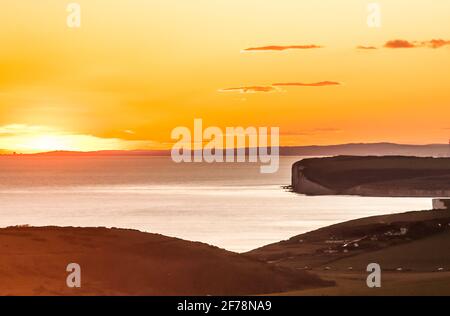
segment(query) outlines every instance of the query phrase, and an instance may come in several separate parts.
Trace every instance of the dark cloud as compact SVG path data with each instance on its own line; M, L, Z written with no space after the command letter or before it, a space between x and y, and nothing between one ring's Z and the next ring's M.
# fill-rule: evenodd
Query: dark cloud
M436 49L446 46L450 45L450 40L437 39L433 39L428 41L418 41L412 42L410 41L397 39L397 40L388 41L384 46L384 47L389 48L417 48L424 47Z
M425 46L432 48L440 48L444 46L450 45L450 40L437 39L433 39L433 40L426 42L421 43Z
M387 42L384 46L386 48L413 48L417 47L415 44L406 40L402 40L396 39L398 40L392 40Z

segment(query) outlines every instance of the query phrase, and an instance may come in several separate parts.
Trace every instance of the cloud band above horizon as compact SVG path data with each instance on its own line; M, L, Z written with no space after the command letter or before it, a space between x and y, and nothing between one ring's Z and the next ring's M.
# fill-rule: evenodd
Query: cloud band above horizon
M301 83L297 82L287 83L276 83L272 85L276 87L289 86L310 87L317 87L330 86L341 85L341 83L332 81L321 81L323 82L309 83Z
M245 86L241 87L229 88L220 89L219 92L235 92L235 91L243 93L265 93L278 91L277 87L315 87L336 86L341 85L341 83L333 81L321 81L323 82L307 83L296 82L280 83L275 83L269 86Z
M399 48L419 48L423 47L427 48L431 48L435 49L450 45L450 40L437 39L433 39L428 41L413 41L413 42L405 40L399 39L395 39L397 40L392 40L385 43L384 47L386 48L390 48L394 49Z
M282 46L274 45L258 47L253 47L244 49L244 51L248 52L257 51L275 51L296 50L300 50L315 49L322 48L322 46L312 44L310 45L294 45Z

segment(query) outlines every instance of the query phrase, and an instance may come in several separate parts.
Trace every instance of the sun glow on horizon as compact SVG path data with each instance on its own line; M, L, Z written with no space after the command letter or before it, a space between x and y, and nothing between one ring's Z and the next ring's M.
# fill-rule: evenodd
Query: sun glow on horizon
M145 150L155 144L149 141L131 141L115 138L102 138L89 135L84 135L66 132L52 128L41 126L30 126L19 124L13 124L4 127L0 127L0 148L8 151L20 153L33 153L55 151L78 151L85 152L103 150L118 150L135 149L135 147L140 147Z
M19 145L20 147L27 148L34 150L43 151L49 151L70 150L74 149L64 140L64 136L48 135L38 135L31 138L24 143Z

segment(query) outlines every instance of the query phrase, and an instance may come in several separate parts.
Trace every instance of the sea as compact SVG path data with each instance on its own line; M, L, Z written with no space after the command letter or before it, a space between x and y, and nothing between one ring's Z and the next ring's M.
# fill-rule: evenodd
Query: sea
M305 157L281 157L279 172L272 174L260 174L260 164L246 163L192 163L176 164L168 157L124 156L0 156L0 227L23 225L41 226L112 227L132 229L206 243L235 252L244 252L332 224L363 217L417 210L431 210L432 200L427 198L381 198L350 196L322 196L314 197L293 193L286 188L290 183L292 164Z

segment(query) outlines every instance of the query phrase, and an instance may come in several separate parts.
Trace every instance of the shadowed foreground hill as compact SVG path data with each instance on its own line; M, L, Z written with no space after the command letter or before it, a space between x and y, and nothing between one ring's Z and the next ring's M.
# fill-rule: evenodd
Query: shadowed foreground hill
M271 263L277 266L314 269L322 270L327 267L337 270L346 270L350 267L357 270L365 270L368 263L377 262L386 270L394 270L398 268L417 271L428 272L436 271L440 268L450 272L450 211L426 211L378 216L360 219L334 225L293 237L291 239L259 248L248 253L252 257Z
M261 294L324 286L331 284L305 272L275 267L262 262L204 244L130 230L98 228L13 227L0 230L0 295L210 295ZM82 271L82 289L70 289L66 287L66 266L70 263L79 263Z
M292 187L295 192L313 195L351 195L374 196L398 196L413 197L417 196L438 197L450 196L450 158L429 158L394 156L375 157L337 156L338 157L305 159L294 164L292 170Z
M450 295L450 211L423 211L371 217L355 220L327 227L251 251L247 255L265 261L275 266L296 269L312 270L323 278L335 281L337 286L325 288L290 292L289 295ZM382 288L374 290L366 287L367 268L368 263L379 263L382 269Z

